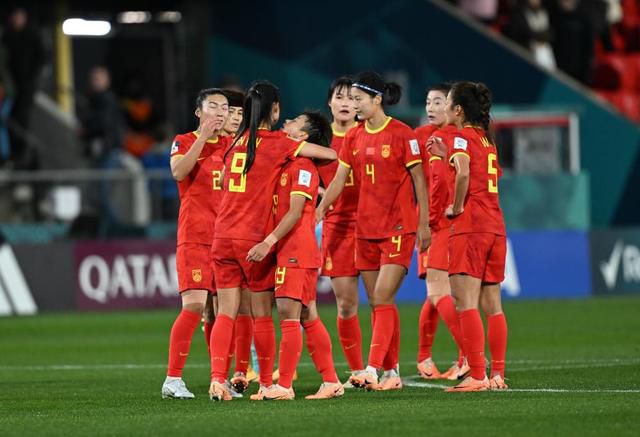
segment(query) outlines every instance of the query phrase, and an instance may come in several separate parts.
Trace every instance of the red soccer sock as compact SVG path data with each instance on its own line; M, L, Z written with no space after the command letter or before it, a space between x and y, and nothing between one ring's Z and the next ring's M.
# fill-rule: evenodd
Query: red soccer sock
M484 328L480 314L478 309L471 309L459 312L461 330L463 338L465 354L471 369L469 374L475 379L482 380L486 377L484 349Z
M222 314L217 316L214 325L211 338L215 338L215 342L210 342L211 358L211 380L224 383L227 377L228 367L228 358L230 347L232 342L235 320L226 315Z
M225 378L228 378L231 365L234 356L235 344L235 326L236 324L234 320L234 322L233 331L229 345L229 350L228 350L226 366L225 373Z
M186 362L189 352L193 335L199 324L201 317L199 313L182 310L174 321L170 334L168 367L167 372L167 376L174 377L181 377L183 368Z
M374 307L374 324L368 361L368 365L378 369L382 367L384 359L387 354L395 329L395 318L394 305L378 305Z
M393 305L394 315L394 326L393 335L390 343L388 352L383 362L383 370L390 370L394 369L398 366L399 362L400 340L400 320L399 311L397 305Z
M204 325L204 337L207 348L210 357L210 352L211 334L214 324L214 322L206 322L205 320Z
M453 299L449 294L445 296L441 297L436 306L437 311L447 326L452 336L458 347L458 364L461 365L464 357L464 348L462 335L460 327L460 321Z
M280 376L278 382L279 385L285 388L290 388L292 384L294 374L296 370L300 357L302 349L302 334L299 320L282 320L280 323L281 331L281 335L279 354L279 370Z
M244 314L236 317L235 332L236 339L235 344L235 355L236 359L235 372L241 372L246 374L251 357L251 344L253 340L253 318L249 315Z
M419 336L418 343L419 347L417 360L419 363L432 356L432 346L439 322L437 310L428 298L424 303L421 310L419 318Z
M491 376L498 374L504 378L505 360L506 355L508 331L506 319L504 313L500 313L488 316L487 317L487 334L491 356Z
M323 382L334 383L339 382L335 368L332 355L332 348L331 339L327 330L319 317L313 321L303 325L306 335L306 346L310 356L313 361L317 371L322 375Z
M337 316L337 326L340 343L345 357L351 371L362 370L364 366L362 354L362 336L359 319L357 314L347 319L343 319Z
M272 317L268 316L266 317L259 317L254 320L254 343L258 362L260 377L260 384L266 387L272 386L272 377L276 352L276 347L275 332Z

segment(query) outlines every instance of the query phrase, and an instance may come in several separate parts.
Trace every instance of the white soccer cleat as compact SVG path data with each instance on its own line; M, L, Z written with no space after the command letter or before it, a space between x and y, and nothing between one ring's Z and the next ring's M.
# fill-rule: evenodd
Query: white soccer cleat
M225 387L226 387L230 394L233 399L243 398L243 394L240 393L236 391L233 385L228 381L225 382Z
M195 398L194 394L189 391L186 386L182 378L171 377L167 377L164 382L161 390L161 394L163 399L169 398L180 399L193 399Z

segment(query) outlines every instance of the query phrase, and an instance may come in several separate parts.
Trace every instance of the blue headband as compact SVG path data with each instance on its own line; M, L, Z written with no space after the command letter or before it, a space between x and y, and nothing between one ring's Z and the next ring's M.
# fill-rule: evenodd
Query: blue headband
M383 95L383 92L377 90L366 85L359 83L353 83L352 86L355 87L374 93L381 96Z

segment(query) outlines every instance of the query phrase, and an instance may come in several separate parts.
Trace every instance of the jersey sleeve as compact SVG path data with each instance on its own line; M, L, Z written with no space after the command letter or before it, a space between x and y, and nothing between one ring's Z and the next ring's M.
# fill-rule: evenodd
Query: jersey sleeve
M449 161L452 165L456 156L464 155L471 159L470 149L469 148L470 142L466 136L461 132L456 133L456 135L452 136L451 141L449 157Z
M339 153L339 164L350 169L352 168L353 164L353 144L354 146L353 136L348 132L344 139L344 141Z
M170 155L171 159L176 157L183 156L187 153L190 147L191 143L182 135L177 135L172 143L170 151Z
M290 195L300 195L312 201L318 190L319 184L319 176L314 164L311 160L302 158L304 159L297 159L292 166L291 173L291 188Z
M407 128L401 136L402 138L403 152L404 154L403 159L404 165L408 168L422 162L422 157L420 145L414 133L411 129Z

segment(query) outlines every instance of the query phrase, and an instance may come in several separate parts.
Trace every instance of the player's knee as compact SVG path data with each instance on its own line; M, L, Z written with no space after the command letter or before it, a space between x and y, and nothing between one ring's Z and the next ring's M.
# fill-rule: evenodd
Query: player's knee
M204 312L205 306L203 303L195 303L191 302L193 303L183 303L183 307L182 305L183 310L187 311L201 314Z
M349 318L357 314L358 304L357 299L349 298L342 298L337 300L337 305L339 317L344 319Z

